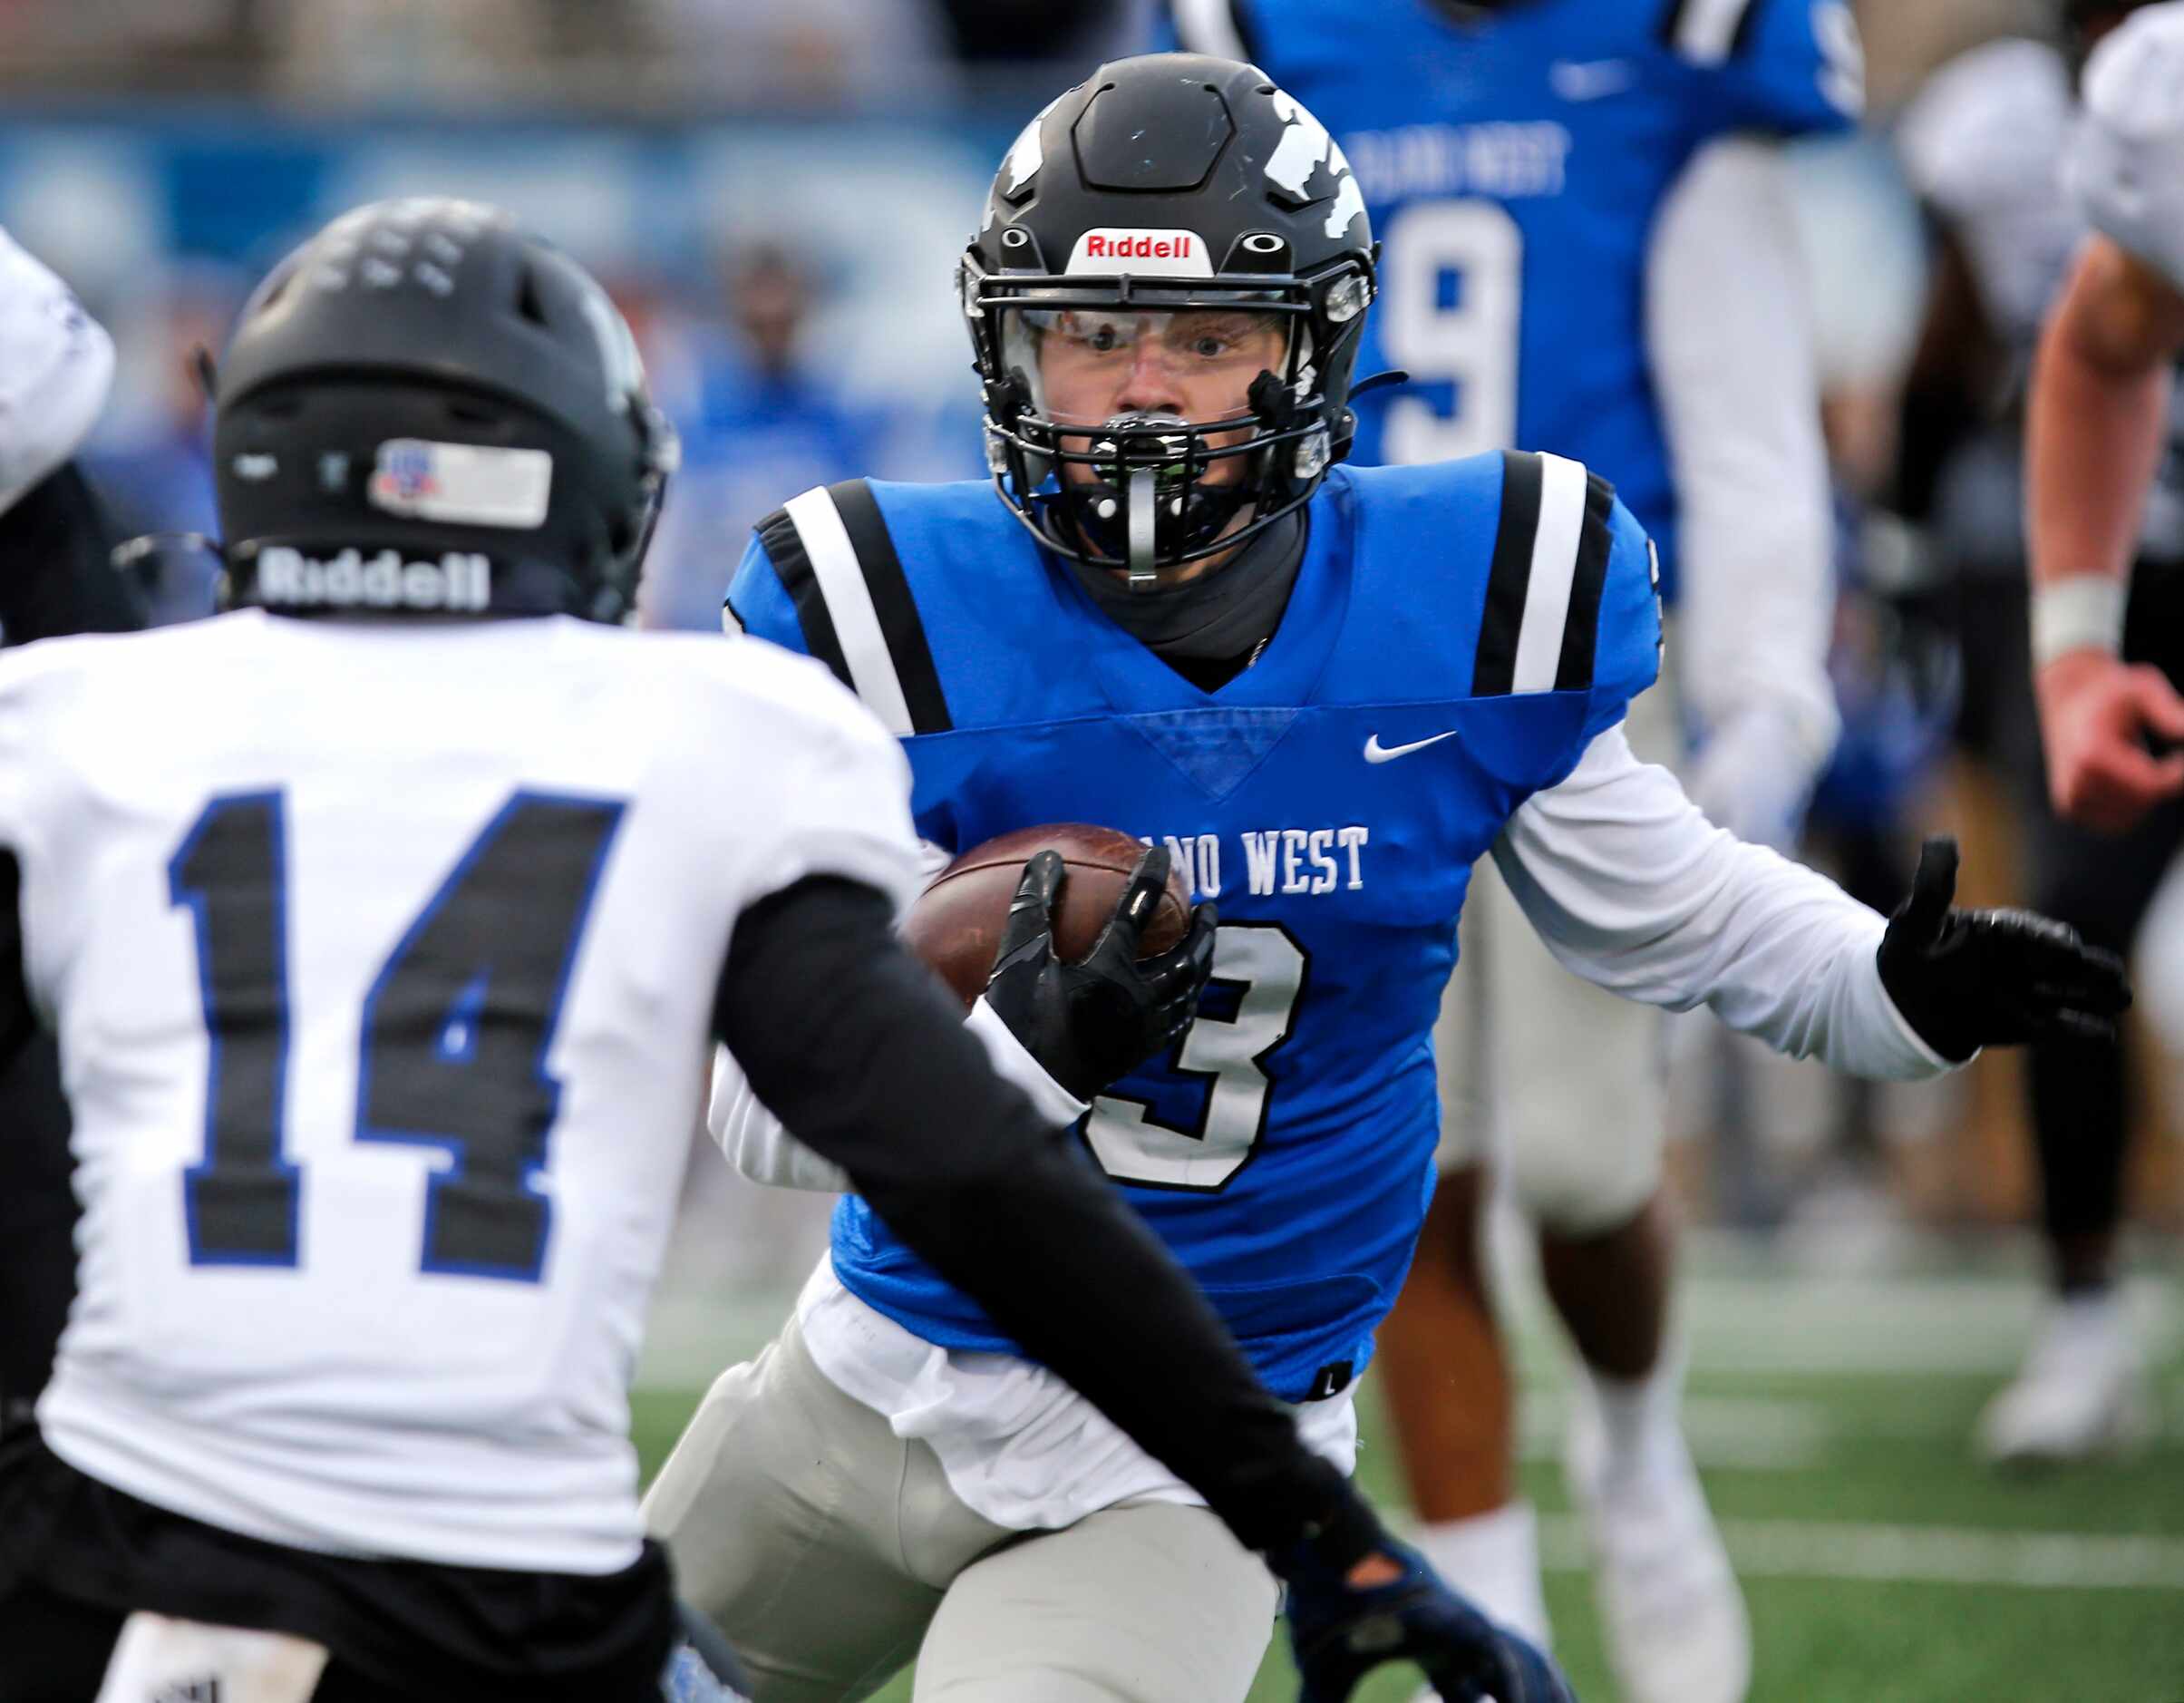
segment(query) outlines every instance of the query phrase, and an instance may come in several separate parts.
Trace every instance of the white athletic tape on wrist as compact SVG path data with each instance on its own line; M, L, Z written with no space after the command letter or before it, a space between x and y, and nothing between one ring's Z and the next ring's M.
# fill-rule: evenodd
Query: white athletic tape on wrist
M2091 573L2074 575L2041 585L2034 591L2031 606L2031 649L2035 669L2074 649L2092 648L2112 654L2120 652L2129 589L2126 580L2108 574Z

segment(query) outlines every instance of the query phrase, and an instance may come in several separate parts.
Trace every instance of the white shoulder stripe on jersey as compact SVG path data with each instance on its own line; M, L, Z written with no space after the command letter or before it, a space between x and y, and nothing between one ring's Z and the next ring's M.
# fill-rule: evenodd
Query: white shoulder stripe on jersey
M1540 454L1542 480L1539 512L1515 657L1510 690L1517 694L1555 690L1588 499L1587 469L1577 462L1549 453Z
M1232 0L1171 0L1173 19L1178 40L1186 51L1239 61L1250 58L1231 9Z
M783 506L807 553L857 694L895 736L907 737L916 731L904 692L863 571L830 492L823 487L807 491Z
M1727 62L1746 13L1763 0L1685 0L1674 26L1674 45L1682 55L1702 64L1718 64Z

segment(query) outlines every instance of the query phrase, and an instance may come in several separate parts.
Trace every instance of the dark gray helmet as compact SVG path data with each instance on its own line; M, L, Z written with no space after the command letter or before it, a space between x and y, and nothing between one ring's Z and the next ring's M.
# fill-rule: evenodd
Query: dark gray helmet
M576 262L495 209L468 201L419 199L370 204L341 217L281 263L248 301L215 378L215 482L233 599L286 610L454 614L568 614L615 621L632 606L641 562L676 453L675 434L650 399L633 335L602 287Z
M1375 290L1375 250L1363 193L1340 150L1319 122L1252 65L1208 56L1170 53L1110 63L1053 102L1023 132L1002 166L959 273L961 302L984 382L988 459L1001 496L1046 547L1083 562L1128 563L1134 579L1228 549L1305 503L1354 436L1348 400L1359 333ZM1090 435L1081 422L1062 432L1043 396L1036 349L1056 314L1120 308L1152 312L1240 307L1284 316L1291 327L1281 371L1265 370L1249 388L1247 418L1211 422L1149 415L1118 417ZM1218 462L1242 460L1242 478L1205 480ZM1091 469L1091 478L1057 478L1069 462ZM1250 523L1229 530L1247 504Z

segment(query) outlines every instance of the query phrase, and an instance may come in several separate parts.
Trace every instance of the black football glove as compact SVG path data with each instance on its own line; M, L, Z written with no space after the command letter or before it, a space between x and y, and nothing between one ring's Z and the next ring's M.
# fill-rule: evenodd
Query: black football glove
M1402 1571L1385 1584L1362 1589L1345 1583L1350 1565L1335 1565L1311 1542L1267 1560L1287 1583L1286 1611L1295 1659L1302 1679L1298 1703L1343 1703L1366 1672L1390 1662L1408 1662L1421 1668L1444 1703L1576 1703L1574 1692L1551 1659L1519 1635L1497 1624L1446 1584L1419 1552L1379 1531L1368 1552L1385 1557Z
M1901 1015L1936 1054L1960 1063L1984 1046L2068 1037L2113 1039L2119 1016L2131 1003L2123 964L2115 954L2084 943L2073 929L2049 918L2016 909L1967 910L1952 908L1959 852L1953 838L1942 836L1925 841L1910 895L1892 916L1877 954L1881 981Z
M1067 964L1055 958L1051 929L1053 909L1065 871L1062 856L1052 849L1037 852L1025 865L984 997L1016 1038L1055 1081L1079 1100L1090 1101L1118 1079L1179 1043L1195 1016L1198 998L1211 971L1216 916L1212 903L1197 905L1185 939L1166 953L1139 960L1140 939L1167 883L1170 856L1165 847L1154 847L1140 860L1112 918L1082 963Z

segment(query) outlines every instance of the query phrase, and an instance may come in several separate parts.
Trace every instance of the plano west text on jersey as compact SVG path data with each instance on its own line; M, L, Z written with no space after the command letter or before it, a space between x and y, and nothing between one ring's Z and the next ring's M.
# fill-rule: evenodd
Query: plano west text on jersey
M1365 849L1371 838L1367 826L1353 823L1336 827L1242 830L1235 836L1229 854L1233 860L1239 853L1251 895L1323 895L1343 888L1353 892L1365 886ZM1165 844L1171 855L1173 868L1195 900L1219 897L1223 883L1223 845L1218 833L1139 835L1145 844ZM1226 866L1232 871L1240 865L1234 860Z

